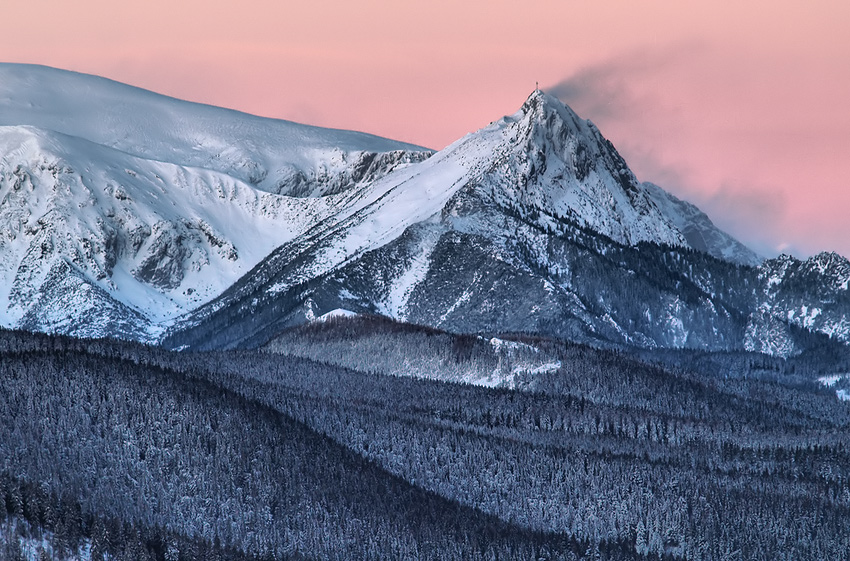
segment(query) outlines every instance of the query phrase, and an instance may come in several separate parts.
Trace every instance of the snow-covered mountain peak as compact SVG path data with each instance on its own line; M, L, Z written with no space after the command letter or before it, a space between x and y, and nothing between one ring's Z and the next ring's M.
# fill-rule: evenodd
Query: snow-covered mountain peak
M825 273L832 272L838 274L846 274L850 273L850 261L845 257L835 252L828 252L824 251L817 254L807 261L819 269L821 273Z
M468 144L470 137L487 138L492 144L486 169L477 182L497 203L544 228L559 228L559 224L568 223L591 229L628 246L646 241L672 245L687 246L687 241L681 233L658 209L612 144L604 138L592 123L578 117L571 109L551 95L536 89L516 113L502 119L464 139ZM448 148L456 150L463 148L462 142Z
M765 260L765 265L768 265L774 268L779 267L786 267L790 263L794 263L798 261L793 255L786 253L782 253L775 257Z
M827 286L836 291L847 291L850 286L850 261L843 256L834 252L822 252L813 256L801 263L801 268L807 275L816 276L825 280Z
M597 128L589 121L581 118L568 106L555 97L538 89L530 94L515 117L521 115L529 122L535 121L551 128L554 123L558 121L563 124L571 126L577 132L589 128L593 129Z
M520 123L520 128L525 130L525 138L537 148L548 143L556 151L563 152L566 148L580 145L590 151L589 157L608 157L614 159L623 169L628 170L628 166L613 146L601 133L592 121L582 118L570 107L555 97L540 90L535 90L527 99L519 110L512 118ZM632 185L622 185L626 190L635 190ZM580 176L583 170L578 169Z
M821 252L803 261L787 254L782 254L775 258L766 260L760 269L762 277L766 279L768 288L781 286L788 281L794 279L798 282L802 280L804 285L810 280L815 278L819 279L817 284L820 288L841 292L847 291L850 286L850 260L834 252Z
M617 150L592 122L581 118L568 106L556 98L540 90L534 90L517 113L504 119L503 126L513 130L511 137L528 162L524 182L536 189L543 186L547 189L538 205L541 214L557 210L561 215L608 236L621 243L632 244L642 241L688 246L728 261L755 266L763 259L726 233L718 229L705 214L692 204L682 201L653 184L639 182ZM534 197L534 192L522 195Z

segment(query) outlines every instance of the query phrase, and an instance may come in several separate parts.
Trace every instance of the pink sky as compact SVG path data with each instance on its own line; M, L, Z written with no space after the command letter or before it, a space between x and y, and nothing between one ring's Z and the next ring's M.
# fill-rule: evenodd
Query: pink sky
M438 148L518 108L537 82L592 120L619 149L641 180L651 180L706 210L715 222L769 256L784 250L802 257L823 249L850 255L850 3L845 0L804 2L704 2L527 0L523 2L491 0L409 2L316 0L312 2L188 0L143 2L32 0L3 7L0 60L43 64L104 76L178 97L311 124L360 130Z

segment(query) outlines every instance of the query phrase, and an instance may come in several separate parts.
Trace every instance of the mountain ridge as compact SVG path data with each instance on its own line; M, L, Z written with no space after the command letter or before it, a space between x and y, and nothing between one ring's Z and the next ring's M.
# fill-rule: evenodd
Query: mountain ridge
M384 178L375 187L385 186L376 200L386 202L400 189L432 185L428 170L445 169L448 161L468 172L454 175L448 199L439 212L421 210L421 222L399 222L389 243L354 235L368 244L346 244L359 226L371 230L383 214L398 215L377 202L363 207L346 222L324 226L315 237L303 237L281 248L213 302L186 316L166 337L166 345L259 346L277 331L341 307L360 313L375 313L460 333L518 331L626 346L756 350L785 355L797 353L809 343L793 329L809 327L765 308L756 256L715 226L692 205L670 205L666 216L645 185L639 183L610 143L593 126L544 93L535 91L520 111L464 137L418 166ZM694 249L674 223L692 215L700 219L698 233L717 242L711 259ZM606 202L582 214L580 205L570 205L590 193ZM843 304L835 308L831 325L842 325ZM738 262L724 260L725 247L738 252ZM763 345L765 339L776 339L781 343ZM833 329L846 337L846 328ZM582 161L582 153L595 155Z
M0 63L0 223L3 227L0 248L5 265L0 273L0 320L4 325L90 336L113 335L155 341L166 323L219 293L280 244L347 203L350 186L373 181L389 171L429 157L430 151L360 133L322 129L185 102L101 78L41 67ZM72 294L77 289L99 295L104 321L92 322L74 310L98 311ZM42 281L61 269L74 278L63 295L57 282L45 287ZM246 146L247 159L231 156ZM128 320L134 328L109 326ZM226 144L230 148L220 153L214 147ZM109 310L123 310L116 319ZM206 138L211 147L195 143Z
M4 325L86 336L113 336L209 348L262 344L273 332L339 308L425 324L454 332L523 331L606 345L759 350L787 356L805 350L810 333L849 341L846 259L820 256L782 269L780 262L766 261L714 225L703 212L652 184L640 182L614 147L593 124L550 95L535 89L517 112L469 134L436 153L377 137L260 118L177 100L107 80L43 67L0 64L0 146L0 219L4 226L0 322ZM151 114L140 118L135 111L153 108ZM91 295L85 303L75 293Z
M35 65L0 63L0 125L29 125L78 137L147 159L219 171L270 192L284 193L290 181L314 180L321 172L332 173L344 156L359 152L378 153L400 150L431 153L428 149L359 132L323 128L282 120L255 116L234 110L181 100L97 76Z
M648 191L649 195L656 204L671 220L682 233L689 245L695 249L708 253L718 258L737 263L754 266L758 266L764 261L762 257L730 235L716 227L709 217L693 204L682 200L653 183L643 181L642 186Z

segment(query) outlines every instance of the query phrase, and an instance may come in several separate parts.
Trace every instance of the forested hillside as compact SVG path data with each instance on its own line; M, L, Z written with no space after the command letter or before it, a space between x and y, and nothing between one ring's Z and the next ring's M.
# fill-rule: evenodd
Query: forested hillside
M515 381L521 389L487 388L362 372L290 356L255 353L169 353L153 348L111 341L86 341L4 332L0 338L0 456L7 489L37 485L46 493L76 500L82 520L118 520L143 536L185 536L183 543L219 544L258 557L374 558L833 559L850 559L850 449L846 436L850 420L849 405L815 384L699 375L652 366L618 354L573 344L535 341L562 362L560 368ZM493 359L457 347L453 359L459 363ZM149 550L164 559L165 551L160 545Z
M167 549L157 546L173 535L234 548L251 558L284 559L302 556L324 559L449 558L532 557L544 549L568 559L584 545L562 535L544 535L502 521L412 485L280 411L191 374L204 363L189 356L161 356L161 351L135 346L4 334L0 376L0 456L6 511L51 529L50 495L69 497L76 520L67 532L70 551L82 538L97 539L96 520L112 520L130 529L118 536L141 535L153 545L145 549L161 559ZM325 370L320 364L281 364L290 375ZM34 498L32 491L18 508L20 491L33 488L49 498ZM157 363L177 362L184 372L161 367ZM123 552L131 545L116 543L114 549Z

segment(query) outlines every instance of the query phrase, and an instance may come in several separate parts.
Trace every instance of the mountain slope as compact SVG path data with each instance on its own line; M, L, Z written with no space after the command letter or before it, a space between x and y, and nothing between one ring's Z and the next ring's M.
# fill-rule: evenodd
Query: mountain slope
M643 182L642 185L658 207L682 233L691 247L697 250L705 252L720 259L744 265L757 266L761 264L764 259L730 235L716 227L709 217L694 205L679 199L653 183Z
M685 238L659 210L613 148L590 122L583 121L557 100L537 90L518 112L454 143L425 162L387 176L371 187L372 196L344 214L283 246L224 295L188 318L180 327L200 330L196 338L211 346L249 340L258 333L304 321L304 316L339 307L372 312L460 331L541 330L573 337L583 333L592 338L608 321L587 306L563 278L575 268L561 255L565 239L601 239L600 244L632 244L649 241L687 247ZM588 335L587 324L597 324Z
M846 258L831 252L822 252L803 261L787 255L767 260L759 270L760 304L755 314L772 318L771 324L783 323L823 334L834 340L850 343L850 263ZM757 324L752 328L748 328L747 343L749 350L770 351L778 338L773 334L761 332Z
M523 216L536 225L544 227L568 221L593 230L620 243L631 245L644 241L673 245L687 245L683 236L656 207L611 143L605 139L591 122L583 120L556 99L538 90L532 93L519 112L492 125L502 133L493 150L496 156L488 159L486 172L469 185L503 207L519 209Z
M85 336L115 336L152 341L171 319L192 309L220 293L275 248L345 207L360 188L391 170L426 158L431 152L376 137L259 118L222 109L183 102L99 78L41 67L1 64L0 71L0 256L5 264L0 271L0 321L2 325Z
M0 324L84 336L111 336L208 348L261 345L278 331L340 307L465 333L521 331L605 345L722 350L758 350L787 357L827 340L850 341L842 258L821 256L792 267L782 260L761 264L758 256L717 228L698 209L651 184L639 182L616 150L592 124L546 93L534 91L519 111L455 142L437 154L364 134L321 129L183 102L99 78L40 67L0 64L0 259Z

